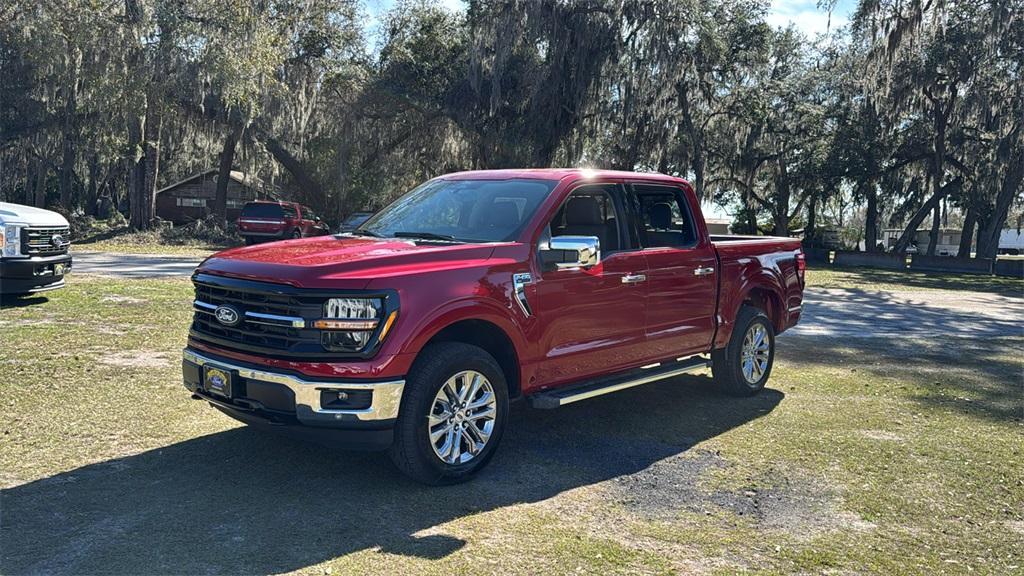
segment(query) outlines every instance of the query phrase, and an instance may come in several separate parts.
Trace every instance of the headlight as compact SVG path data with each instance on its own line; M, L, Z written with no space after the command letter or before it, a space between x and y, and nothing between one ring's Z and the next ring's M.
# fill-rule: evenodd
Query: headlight
M378 298L330 298L324 305L323 318L314 322L315 327L322 330L322 344L326 349L341 351L359 351L365 347L381 321L383 302Z
M0 256L16 256L20 255L20 226L9 224L0 224Z

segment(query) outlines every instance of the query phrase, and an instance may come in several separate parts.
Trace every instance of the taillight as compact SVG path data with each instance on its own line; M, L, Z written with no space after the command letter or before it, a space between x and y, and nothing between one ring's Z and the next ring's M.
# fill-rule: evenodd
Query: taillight
M804 284L805 279L806 261L805 255L801 250L796 255L796 266L799 279L802 287Z

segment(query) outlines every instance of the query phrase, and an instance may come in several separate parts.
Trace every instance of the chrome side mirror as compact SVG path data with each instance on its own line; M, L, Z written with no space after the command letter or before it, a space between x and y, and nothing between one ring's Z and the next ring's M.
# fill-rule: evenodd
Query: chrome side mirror
M550 239L546 247L541 247L540 253L542 261L545 265L552 265L557 269L585 268L597 265L600 261L600 242L597 236L558 236Z

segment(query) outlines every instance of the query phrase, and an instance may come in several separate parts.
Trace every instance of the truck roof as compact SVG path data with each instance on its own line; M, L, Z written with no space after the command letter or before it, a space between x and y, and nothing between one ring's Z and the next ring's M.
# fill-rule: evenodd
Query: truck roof
M678 183L688 183L684 179L659 173L636 172L582 168L522 168L520 169L500 169L467 171L448 174L439 177L445 179L499 179L526 178L550 180L561 180L566 178L583 179L625 178Z

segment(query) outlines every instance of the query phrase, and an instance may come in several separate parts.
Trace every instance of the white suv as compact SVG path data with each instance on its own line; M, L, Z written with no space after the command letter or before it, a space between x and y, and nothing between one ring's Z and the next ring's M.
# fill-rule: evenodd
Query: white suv
M0 294L26 294L64 287L64 276L71 270L72 260L70 253L69 224L63 216L55 212L29 206L0 202Z

